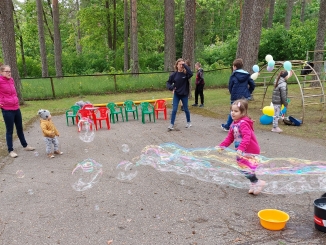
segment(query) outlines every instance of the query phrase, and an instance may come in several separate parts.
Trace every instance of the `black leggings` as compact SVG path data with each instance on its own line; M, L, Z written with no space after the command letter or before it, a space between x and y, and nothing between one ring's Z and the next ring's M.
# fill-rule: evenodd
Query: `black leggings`
M201 104L204 104L204 93L203 95L204 84L198 84L197 86L196 84L195 93L195 104L198 104L198 95L200 96Z

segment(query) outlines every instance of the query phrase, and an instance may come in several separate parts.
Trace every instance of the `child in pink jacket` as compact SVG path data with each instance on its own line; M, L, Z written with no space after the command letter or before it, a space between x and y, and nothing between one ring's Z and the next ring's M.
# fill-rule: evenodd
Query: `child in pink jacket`
M231 108L231 116L233 120L229 131L227 136L219 146L223 149L224 148L229 146L234 142L238 155L237 156L237 162L241 170L240 170L251 183L250 188L248 193L256 195L260 193L264 186L265 186L266 182L262 180L258 180L255 174L255 171L257 167L257 163L253 157L245 156L248 154L260 154L260 148L256 137L254 133L253 125L253 121L247 116L248 104L247 100L237 100L232 103Z

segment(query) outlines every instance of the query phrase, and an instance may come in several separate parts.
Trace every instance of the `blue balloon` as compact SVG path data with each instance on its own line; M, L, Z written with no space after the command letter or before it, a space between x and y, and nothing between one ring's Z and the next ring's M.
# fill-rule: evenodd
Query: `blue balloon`
M288 71L290 71L292 69L292 65L290 61L285 61L283 65L284 69Z
M274 67L275 63L275 61L274 60L270 60L268 63L269 68L270 67Z
M252 69L255 73L258 72L259 72L259 66L258 65L254 65L252 68Z
M260 123L264 125L267 125L272 123L273 121L273 117L271 116L266 115L262 115L260 118Z

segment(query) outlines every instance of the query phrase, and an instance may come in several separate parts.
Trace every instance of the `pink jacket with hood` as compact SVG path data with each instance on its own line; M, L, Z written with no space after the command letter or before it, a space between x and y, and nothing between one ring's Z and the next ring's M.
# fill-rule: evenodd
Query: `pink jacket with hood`
M254 133L253 122L249 117L245 116L245 117L233 122L230 127L230 129L227 136L224 140L220 145L222 147L227 147L233 143L234 142L236 150L240 150L245 153L260 154L260 148L256 137Z
M0 75L0 105L1 103L3 109L6 110L18 110L19 108L19 101L16 90L13 78L9 78L9 79L5 77Z

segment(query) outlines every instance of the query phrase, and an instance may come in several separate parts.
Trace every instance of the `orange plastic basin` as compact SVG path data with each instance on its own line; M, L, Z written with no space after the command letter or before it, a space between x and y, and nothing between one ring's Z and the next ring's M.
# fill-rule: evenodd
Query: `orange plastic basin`
M265 209L258 212L258 217L260 218L260 222L263 227L269 230L280 230L284 228L286 224L286 223L289 219L290 218L288 214L282 211L275 209Z

